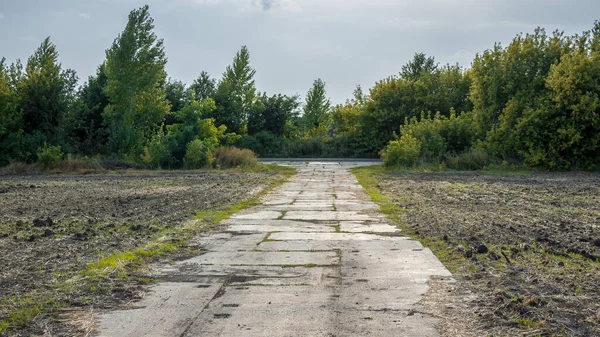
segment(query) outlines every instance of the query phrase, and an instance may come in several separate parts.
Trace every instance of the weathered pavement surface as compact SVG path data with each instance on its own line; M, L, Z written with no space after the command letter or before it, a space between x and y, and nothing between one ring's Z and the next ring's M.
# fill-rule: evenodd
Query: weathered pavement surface
M427 282L432 275L452 276L430 251L417 242L403 236L377 212L377 205L371 202L348 169L362 163L314 163L296 163L299 172L286 183L265 197L263 205L243 211L226 221L224 231L204 235L197 239L204 254L163 268L157 278L161 280L135 309L110 312L99 318L99 336L118 337L264 336L437 336L436 319L411 310L428 288Z

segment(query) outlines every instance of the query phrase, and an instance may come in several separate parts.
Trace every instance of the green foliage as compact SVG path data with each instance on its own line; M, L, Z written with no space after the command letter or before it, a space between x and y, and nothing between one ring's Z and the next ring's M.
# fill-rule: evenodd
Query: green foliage
M77 78L73 70L63 71L58 61L58 52L55 45L47 37L27 62L26 75L22 95L23 102L21 106L23 117L23 131L28 134L39 131L51 140L59 140L62 135L59 129L59 123L69 108L73 98L73 90L77 82Z
M400 128L401 139L390 142L382 153L386 166L413 166L419 163L426 163L436 165L443 165L449 168L478 169L482 168L480 159L482 150L470 150L473 142L475 131L472 125L471 113L463 113L458 115L452 110L450 117L443 116L438 113L433 116L422 114L420 119L414 117L404 123ZM489 164L487 153L482 165Z
M110 136L108 140L107 146L110 153L119 155L124 158L127 158L132 161L135 162L142 152L146 141L144 132L136 128L129 122L125 122L121 124L113 123L108 129L108 131Z
M168 141L169 135L167 134L161 129L156 133L148 144L144 149L144 153L141 158L143 162L153 168L161 169L170 167L173 161L170 145Z
M411 167L417 164L417 162L420 157L422 146L421 142L411 134L407 133L402 135L398 140L391 141L381 154L385 166L389 167L396 166L404 166Z
M393 135L404 122L425 113L433 113L438 112L443 116L449 116L453 110L462 111L470 111L469 93L470 79L460 67L447 65L443 67L437 66L432 58L427 58L422 54L418 54L404 69L400 77L390 77L377 83L370 91L370 98L365 102L363 111L360 115L357 132L353 137L361 152L375 154L393 139Z
M206 130L205 126L206 122L202 117L211 113L215 108L215 104L213 100L209 98L201 101L196 101L194 91L188 91L185 105L180 111L173 113L175 124L167 126L168 134L168 140L173 158L173 164L178 164L183 163L187 145L192 141L200 137L202 139L209 137L216 137L219 130L213 127Z
M262 131L266 131L278 136L283 136L289 129L287 122L297 119L298 115L299 100L299 96L274 95L270 97L265 94L258 96L256 101L252 106L249 112L248 121L248 134L254 135Z
M245 132L245 126L249 110L256 96L256 91L254 77L256 72L250 65L250 56L247 47L244 45L234 58L233 63L227 67L219 84L214 97L217 107L213 114L216 125L226 125L229 129L235 133L240 134Z
M592 168L597 167L600 144L598 133L598 94L597 83L600 78L598 56L593 51L596 32L587 32L582 36L566 37L559 31L548 37L543 29L537 29L534 33L516 37L507 48L502 49L499 45L475 59L471 74L473 79L472 96L474 104L474 123L483 146L498 157L519 159L529 166L543 166L551 169Z
M44 143L44 146L39 148L36 153L39 162L45 170L54 169L58 167L62 160L64 155L62 151L60 146L50 146L46 143Z
M110 102L103 114L105 123L111 126L109 143L119 144L111 147L111 151L122 155L137 155L143 147L146 140L151 138L163 121L170 108L164 87L166 76L164 68L166 63L163 41L157 38L153 31L154 27L153 20L150 16L148 6L144 6L131 12L125 29L117 38L110 49L106 50L106 61L105 70L108 81L104 91Z
M169 79L165 85L165 98L169 103L171 107L171 111L179 111L183 108L186 103L186 96L187 98L186 88L184 83L180 81L173 80Z
M106 148L108 133L102 114L109 103L108 99L104 93L104 89L108 81L105 71L105 65L104 63L97 68L96 76L90 76L76 94L76 100L73 105L72 112L65 121L65 129L75 149L80 153L90 155L104 152Z
M314 128L317 129L321 126L325 126L330 111L331 105L330 100L326 97L325 83L322 79L318 79L314 81L312 88L308 91L304 108L303 123L306 132Z
M400 76L405 79L415 81L424 76L432 75L437 71L438 65L435 61L435 57L428 57L423 53L416 53L411 61L409 61L406 65L402 66L402 70Z
M195 94L194 99L198 101L202 101L202 100L215 97L216 89L217 85L216 80L211 78L207 72L203 71L198 78L194 81L190 87L190 90L193 90L194 94Z
M209 167L212 165L214 159L211 147L212 146L204 141L197 139L188 144L184 161L184 167L187 169L199 169Z

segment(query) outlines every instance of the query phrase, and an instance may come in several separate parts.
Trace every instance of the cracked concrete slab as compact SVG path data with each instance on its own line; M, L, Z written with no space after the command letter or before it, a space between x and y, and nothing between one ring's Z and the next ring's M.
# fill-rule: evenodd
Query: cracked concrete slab
M373 234L355 233L303 233L281 232L271 234L269 239L275 241L288 241L303 240L326 241L354 241L358 240L371 241L384 241L393 240L393 237Z
M225 283L229 286L240 285L261 285L284 286L309 285L339 285L341 282L339 266L328 266L322 267L316 266L312 267L276 266L262 266L258 268L246 266L216 265L207 266L203 265L185 264L187 265L169 266L161 269L155 277L164 282L189 282L205 284L221 283Z
M361 214L357 212L345 211L288 211L283 217L283 219L292 220L313 220L317 221L326 220L369 220L373 218L366 214Z
M292 252L262 252L251 251L247 252L209 252L197 257L186 260L180 263L204 265L272 265L283 266L294 265L331 265L336 264L340 261L335 252L302 252L298 251Z
M203 310L204 306L210 302L222 286L219 284L207 285L192 283L160 283L153 288L151 293L133 308L129 310L120 310L111 312L102 316L99 322L101 336L138 337L136 336L156 337L179 336L185 332Z
M264 197L261 205L247 209L222 222L222 231L200 235L191 242L202 253L192 258L159 268L155 275L159 282L136 308L105 313L98 318L98 336L150 337L215 336L407 336L422 337L439 336L436 326L438 319L413 311L414 306L428 290L428 282L432 276L452 277L447 270L427 248L405 236L377 212L378 206L367 199L361 187L348 168L367 163L297 162L288 164L298 168L297 174L284 184Z

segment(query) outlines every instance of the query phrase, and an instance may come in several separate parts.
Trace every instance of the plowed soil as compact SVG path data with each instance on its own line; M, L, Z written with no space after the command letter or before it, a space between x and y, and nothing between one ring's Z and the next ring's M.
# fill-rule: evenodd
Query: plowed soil
M529 173L522 175L506 176L471 173L409 173L405 174L379 174L380 187L404 212L405 225L426 241L430 241L441 260L450 266L458 282L445 288L445 294L436 293L452 303L435 310L438 315L446 319L444 329L446 336L600 336L600 175L577 173Z
M150 240L153 234L166 228L180 226L200 211L215 209L238 203L250 197L281 176L274 173L192 172L141 173L137 172L88 175L50 175L6 176L0 177L0 299L18 298L23 294L34 292L52 292L52 285L67 278L102 256L141 247ZM58 300L70 306L107 307L134 297L138 288L115 284L105 293L92 288L89 293L79 293L72 298ZM25 331L17 335L42 334L48 317L36 317ZM3 299L0 314L0 321L6 320L10 311L15 309L6 306Z

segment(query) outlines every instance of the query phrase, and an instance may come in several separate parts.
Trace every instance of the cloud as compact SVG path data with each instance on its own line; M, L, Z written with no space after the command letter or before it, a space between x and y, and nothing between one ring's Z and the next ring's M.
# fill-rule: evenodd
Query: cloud
M5 17L5 15L4 14L0 12L0 19L4 19Z
M203 5L233 5L243 12L253 12L262 11L266 12L278 10L280 11L295 12L301 11L301 8L297 0L191 0L192 3Z
M259 3L259 4L265 12L266 11L270 10L273 6L275 2L274 0L260 0Z
M83 19L87 19L86 20L90 18L90 15L86 13L81 12L80 14L79 12L79 17Z

